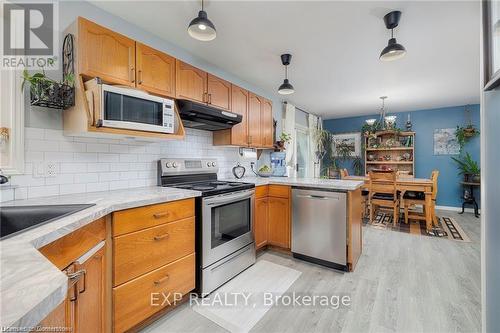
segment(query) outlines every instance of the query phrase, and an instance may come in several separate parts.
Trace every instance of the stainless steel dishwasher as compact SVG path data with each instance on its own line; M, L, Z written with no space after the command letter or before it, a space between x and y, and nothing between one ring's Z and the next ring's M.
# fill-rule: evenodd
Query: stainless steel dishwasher
M311 189L300 187L292 187L292 241L291 248L294 257L333 268L346 271L347 267L347 205L346 193L319 189Z

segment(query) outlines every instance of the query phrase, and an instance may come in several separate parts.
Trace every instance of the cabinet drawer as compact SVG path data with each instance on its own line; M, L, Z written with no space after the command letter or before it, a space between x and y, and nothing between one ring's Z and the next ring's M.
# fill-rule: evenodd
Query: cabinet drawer
M169 222L194 216L194 199L187 199L177 201L152 205L124 210L113 213L113 236L117 236L155 226Z
M256 186L255 189L255 199L263 198L268 196L268 185L262 185L260 186Z
M195 288L195 254L193 253L174 262L164 266L113 289L114 323L114 332L122 332L131 328L160 310L174 303L175 293L186 294ZM163 295L168 296L168 302L165 300Z
M173 222L117 237L113 238L113 259L114 286L121 284L129 280L189 254L195 252L195 218L191 217L186 219Z
M290 186L284 185L269 185L269 196L275 197L288 198L289 198L290 194Z

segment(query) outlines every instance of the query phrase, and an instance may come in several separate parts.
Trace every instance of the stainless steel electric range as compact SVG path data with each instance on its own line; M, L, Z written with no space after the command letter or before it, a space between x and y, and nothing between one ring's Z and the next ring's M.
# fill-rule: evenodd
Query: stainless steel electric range
M196 199L196 271L197 291L200 295L205 296L250 266L255 263L255 249L253 235L253 212L255 192L255 185L250 183L219 181L217 177L218 166L216 159L160 159L158 167L159 186L196 190L202 192L202 196Z

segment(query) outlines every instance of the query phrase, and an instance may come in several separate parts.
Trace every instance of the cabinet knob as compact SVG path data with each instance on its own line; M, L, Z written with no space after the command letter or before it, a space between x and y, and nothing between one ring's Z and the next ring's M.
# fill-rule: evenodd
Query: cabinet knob
M156 285L159 285L163 283L164 282L165 282L170 279L169 275L166 275L166 276L158 280L154 281L155 286Z
M157 219L170 215L169 214L168 210L167 212L161 212L153 214L153 217Z
M154 240L157 241L164 240L162 239L166 239L170 236L169 235L168 233L164 233L166 234L154 236Z

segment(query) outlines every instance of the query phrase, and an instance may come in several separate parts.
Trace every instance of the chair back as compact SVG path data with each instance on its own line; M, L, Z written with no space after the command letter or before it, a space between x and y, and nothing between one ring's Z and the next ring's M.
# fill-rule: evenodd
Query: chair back
M432 197L431 195L432 200L436 200L437 195L438 191L438 181L439 171L437 170L433 170L431 175L431 179L433 183L432 192Z
M345 168L344 168L340 170L340 178L343 179L348 176L349 176L348 170Z
M395 171L389 172L383 172L369 171L369 189L370 195L377 193L388 194L393 194L395 199L397 195L397 187L396 185L397 175Z

